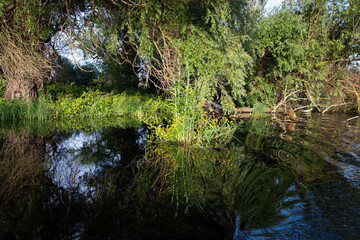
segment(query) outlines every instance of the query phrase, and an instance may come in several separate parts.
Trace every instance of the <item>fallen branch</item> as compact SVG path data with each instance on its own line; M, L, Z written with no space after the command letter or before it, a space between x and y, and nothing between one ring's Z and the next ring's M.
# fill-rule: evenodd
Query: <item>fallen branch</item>
M304 106L302 106L294 109L295 112L301 109L307 108L310 106L308 105ZM304 110L305 113L307 110ZM308 110L311 111L311 110L312 109Z
M293 92L292 92L286 96L280 101L278 105L276 105L272 111L272 113L275 113L276 111L280 106L285 104L289 101L291 100L287 100L290 96L300 91L303 91L301 90L297 90Z
M346 123L350 121L358 118L360 116L356 116L351 118L350 118L345 121Z
M236 115L237 114L248 113L252 113L254 112L254 108L246 107L241 107L239 108L235 108ZM267 109L263 111L265 112L263 113L270 113L274 111L271 109ZM280 110L282 111L277 111L281 113L284 111Z
M322 110L322 114L323 114L333 107L346 105L353 104L355 103L350 102L352 103L348 103L336 104L330 106L323 111Z

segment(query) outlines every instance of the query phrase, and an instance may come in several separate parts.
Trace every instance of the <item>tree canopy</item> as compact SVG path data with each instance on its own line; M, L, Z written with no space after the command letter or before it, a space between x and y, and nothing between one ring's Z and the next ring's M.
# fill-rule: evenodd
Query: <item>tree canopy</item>
M228 110L233 109L234 105L251 105L261 101L271 106L285 95L300 89L305 91L308 98L314 105L321 97L321 90L326 82L335 75L330 72L350 65L354 61L359 59L359 42L360 0L346 0L286 1L281 7L266 14L264 8L265 1L236 0L115 0L79 1L59 0L49 1L5 0L0 5L0 13L1 25L0 64L3 76L8 83L6 96L13 99L18 89L27 84L27 93L23 92L18 97L36 96L30 89L41 89L41 84L46 78L51 76L52 63L57 51L51 48L51 41L56 33L61 31L63 40L68 42L71 48L80 48L88 55L101 59L105 64L103 70L110 74L102 74L117 83L126 82L135 86L137 81L150 85L172 97L190 89L201 100L219 101ZM28 67L19 68L19 64Z

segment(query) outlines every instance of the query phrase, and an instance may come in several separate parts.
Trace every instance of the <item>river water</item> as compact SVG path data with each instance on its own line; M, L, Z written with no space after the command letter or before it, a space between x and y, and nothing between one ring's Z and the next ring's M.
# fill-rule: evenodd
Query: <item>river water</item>
M98 129L74 130L69 131L48 127L43 131L26 128L0 128L0 239L358 239L360 235L360 120L345 121L352 116L340 114L314 114L301 116L300 122L294 123L278 119L267 119L241 122L231 141L224 146L185 148L176 144L164 143L146 147L146 137L149 131L143 126L132 128L109 127Z

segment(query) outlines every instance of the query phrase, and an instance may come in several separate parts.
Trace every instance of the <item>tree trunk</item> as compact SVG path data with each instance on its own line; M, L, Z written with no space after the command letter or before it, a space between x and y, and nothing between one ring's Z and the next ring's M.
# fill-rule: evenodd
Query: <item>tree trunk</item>
M34 98L38 98L39 96L39 90L40 90L45 93L45 85L43 80L39 79L23 79L17 80L7 79L7 84L6 91L4 95L4 98L11 99L19 99L23 98L25 99Z
M39 90L45 92L45 81L49 78L52 69L51 64L52 60L50 59L52 55L48 50L46 43L34 40L35 41L29 43L30 40L13 31L8 29L3 29L0 32L0 66L2 70L2 75L5 79L7 83L6 90L4 97L8 99L26 99L39 97Z

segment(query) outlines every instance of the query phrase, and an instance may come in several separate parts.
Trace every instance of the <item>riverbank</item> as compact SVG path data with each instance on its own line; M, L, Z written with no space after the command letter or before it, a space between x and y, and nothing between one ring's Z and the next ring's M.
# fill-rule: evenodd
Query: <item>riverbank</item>
M278 120L284 118L290 121L297 122L297 113L306 112L318 112L322 113L337 112L357 112L357 103L332 103L328 100L327 105L311 105L303 106L306 99L295 103L291 97L297 93L295 93L286 97L274 106L269 106L262 103L256 104L252 107L236 107L231 111L227 111L219 104L208 101L202 101L191 92L185 92L179 96L167 99L163 96L136 89L109 92L72 86L69 95L64 90L65 85L56 91L50 87L50 91L38 99L26 100L10 100L0 99L0 121L4 124L15 124L22 121L31 121L42 122L49 121L63 125L65 129L79 128L91 128L91 126L120 125L124 127L133 127L145 124L151 129L158 140L176 142L181 145L206 144L214 141L221 142L231 137L240 119L256 119L265 117L269 115L282 117L274 118Z

